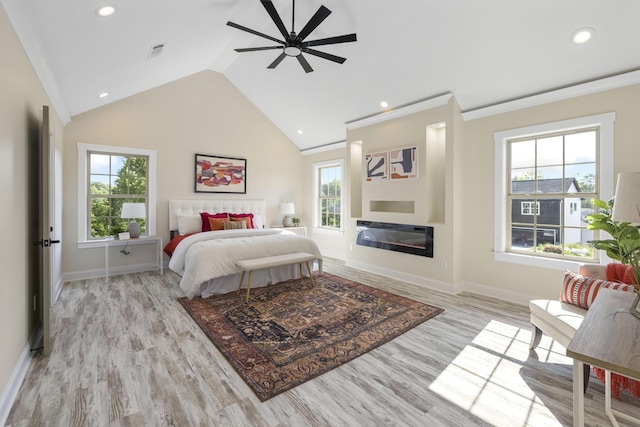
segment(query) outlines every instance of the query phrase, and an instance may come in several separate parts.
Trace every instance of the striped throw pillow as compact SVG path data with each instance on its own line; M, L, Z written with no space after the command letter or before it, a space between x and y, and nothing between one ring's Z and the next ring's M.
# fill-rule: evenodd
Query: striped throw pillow
M565 272L560 300L562 302L568 303L588 310L593 303L598 293L601 288L608 288L623 291L634 292L634 286L629 284L608 281L578 274L566 270Z

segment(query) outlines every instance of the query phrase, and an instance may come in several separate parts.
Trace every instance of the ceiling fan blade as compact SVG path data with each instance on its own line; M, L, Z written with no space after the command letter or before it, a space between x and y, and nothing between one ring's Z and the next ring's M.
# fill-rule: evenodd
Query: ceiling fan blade
M265 34L248 28L232 22L228 20L227 25L240 30L259 36L273 41L284 45L286 43L285 42Z
M351 34L345 35L340 36L332 37L304 42L303 45L308 46L315 46L335 44L341 43L354 42L358 40L355 33Z
M322 5L318 10L313 16L299 33L296 39L301 41L305 39L314 29L332 13L329 9Z
M273 69L287 56L283 51L267 68L269 69Z
M282 49L282 46L270 46L266 47L261 47L247 48L233 49L237 52L245 52L258 51L267 50Z
M304 52L325 59L342 64L346 61L346 58L341 57L323 52L312 49L304 49Z
M312 72L313 70L312 68L302 54L298 55L297 56L298 61L306 73Z
M273 4L271 0L261 0L261 2L270 16L280 32L282 34L286 41L290 41L290 36L283 23Z

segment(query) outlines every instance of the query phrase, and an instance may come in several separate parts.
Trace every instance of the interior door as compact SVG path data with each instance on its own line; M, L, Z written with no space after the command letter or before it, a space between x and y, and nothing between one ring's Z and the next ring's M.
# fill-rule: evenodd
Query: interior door
M59 243L59 240L53 239L54 233L54 204L53 199L55 184L55 175L54 170L55 158L54 154L55 150L51 145L51 135L48 105L43 107L43 114L41 132L41 140L39 156L39 193L40 197L39 222L41 236L40 243L40 248L42 252L40 259L41 263L40 291L41 299L39 315L43 333L43 355L48 355L50 351L50 313L53 283L52 269L55 263L55 251L51 249L52 244Z

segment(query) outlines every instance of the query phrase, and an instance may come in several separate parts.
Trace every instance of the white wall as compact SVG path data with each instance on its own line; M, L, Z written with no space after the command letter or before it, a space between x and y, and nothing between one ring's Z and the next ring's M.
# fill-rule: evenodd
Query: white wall
M602 92L465 122L464 129L465 135L463 171L464 175L463 198L466 207L463 211L465 236L462 248L465 268L464 279L472 284L490 288L493 293L517 293L536 297L557 298L559 294L563 271L517 265L493 260L494 165L493 132L610 112L616 113L615 129L614 170L609 172L614 179L619 172L639 171L640 145L637 140L640 133L640 105L637 101L640 97L640 84Z
M267 206L267 225L282 220L278 210L280 202L291 201L302 207L302 156L298 148L282 133L221 74L211 71L205 71L74 117L65 129L64 148L64 224L66 245L63 254L63 272L66 277L75 277L104 269L104 249L77 249L77 142L131 147L158 150L157 234L163 236L165 243L169 240L168 201L172 199L204 199L229 198L264 199ZM234 194L194 193L194 161L196 153L247 159L247 194ZM154 256L151 245L137 247L132 256L120 255L117 250L109 263L116 267L131 263L145 263ZM139 256L141 251L146 258Z
M0 269L3 273L0 285L0 388L2 395L0 402L0 423L4 424L4 419L9 412L12 396L20 385L22 369L26 369L29 356L29 340L37 325L38 317L33 308L33 297L39 293L37 255L39 249L31 244L37 224L34 220L37 216L37 196L34 192L35 177L34 170L37 166L34 155L40 136L43 106L52 104L37 76L3 8L0 3L0 50L2 57L0 64L0 198L3 202L3 207L0 211L0 222L3 226L3 243L0 247ZM63 134L62 125L54 109L50 109L52 127L56 136L57 152L61 151ZM42 301L38 294L38 304Z

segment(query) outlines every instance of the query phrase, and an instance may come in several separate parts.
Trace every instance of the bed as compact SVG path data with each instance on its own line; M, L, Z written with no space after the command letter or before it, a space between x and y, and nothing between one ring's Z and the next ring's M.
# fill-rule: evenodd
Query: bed
M287 231L265 228L266 213L264 200L170 200L169 205L169 222L172 238L165 251L170 255L169 268L181 276L180 287L190 299L199 295L203 297L235 291L239 283L241 271L236 265L237 261L296 252L306 252L317 256L314 265L315 269L322 271L322 256L319 249L313 240ZM252 288L260 287L290 279L300 277L300 271L295 264L254 272L252 280ZM242 228L224 229L228 226L242 225ZM201 231L208 225L215 229L211 231ZM228 219L214 218L227 213ZM208 216L210 224L206 224Z

